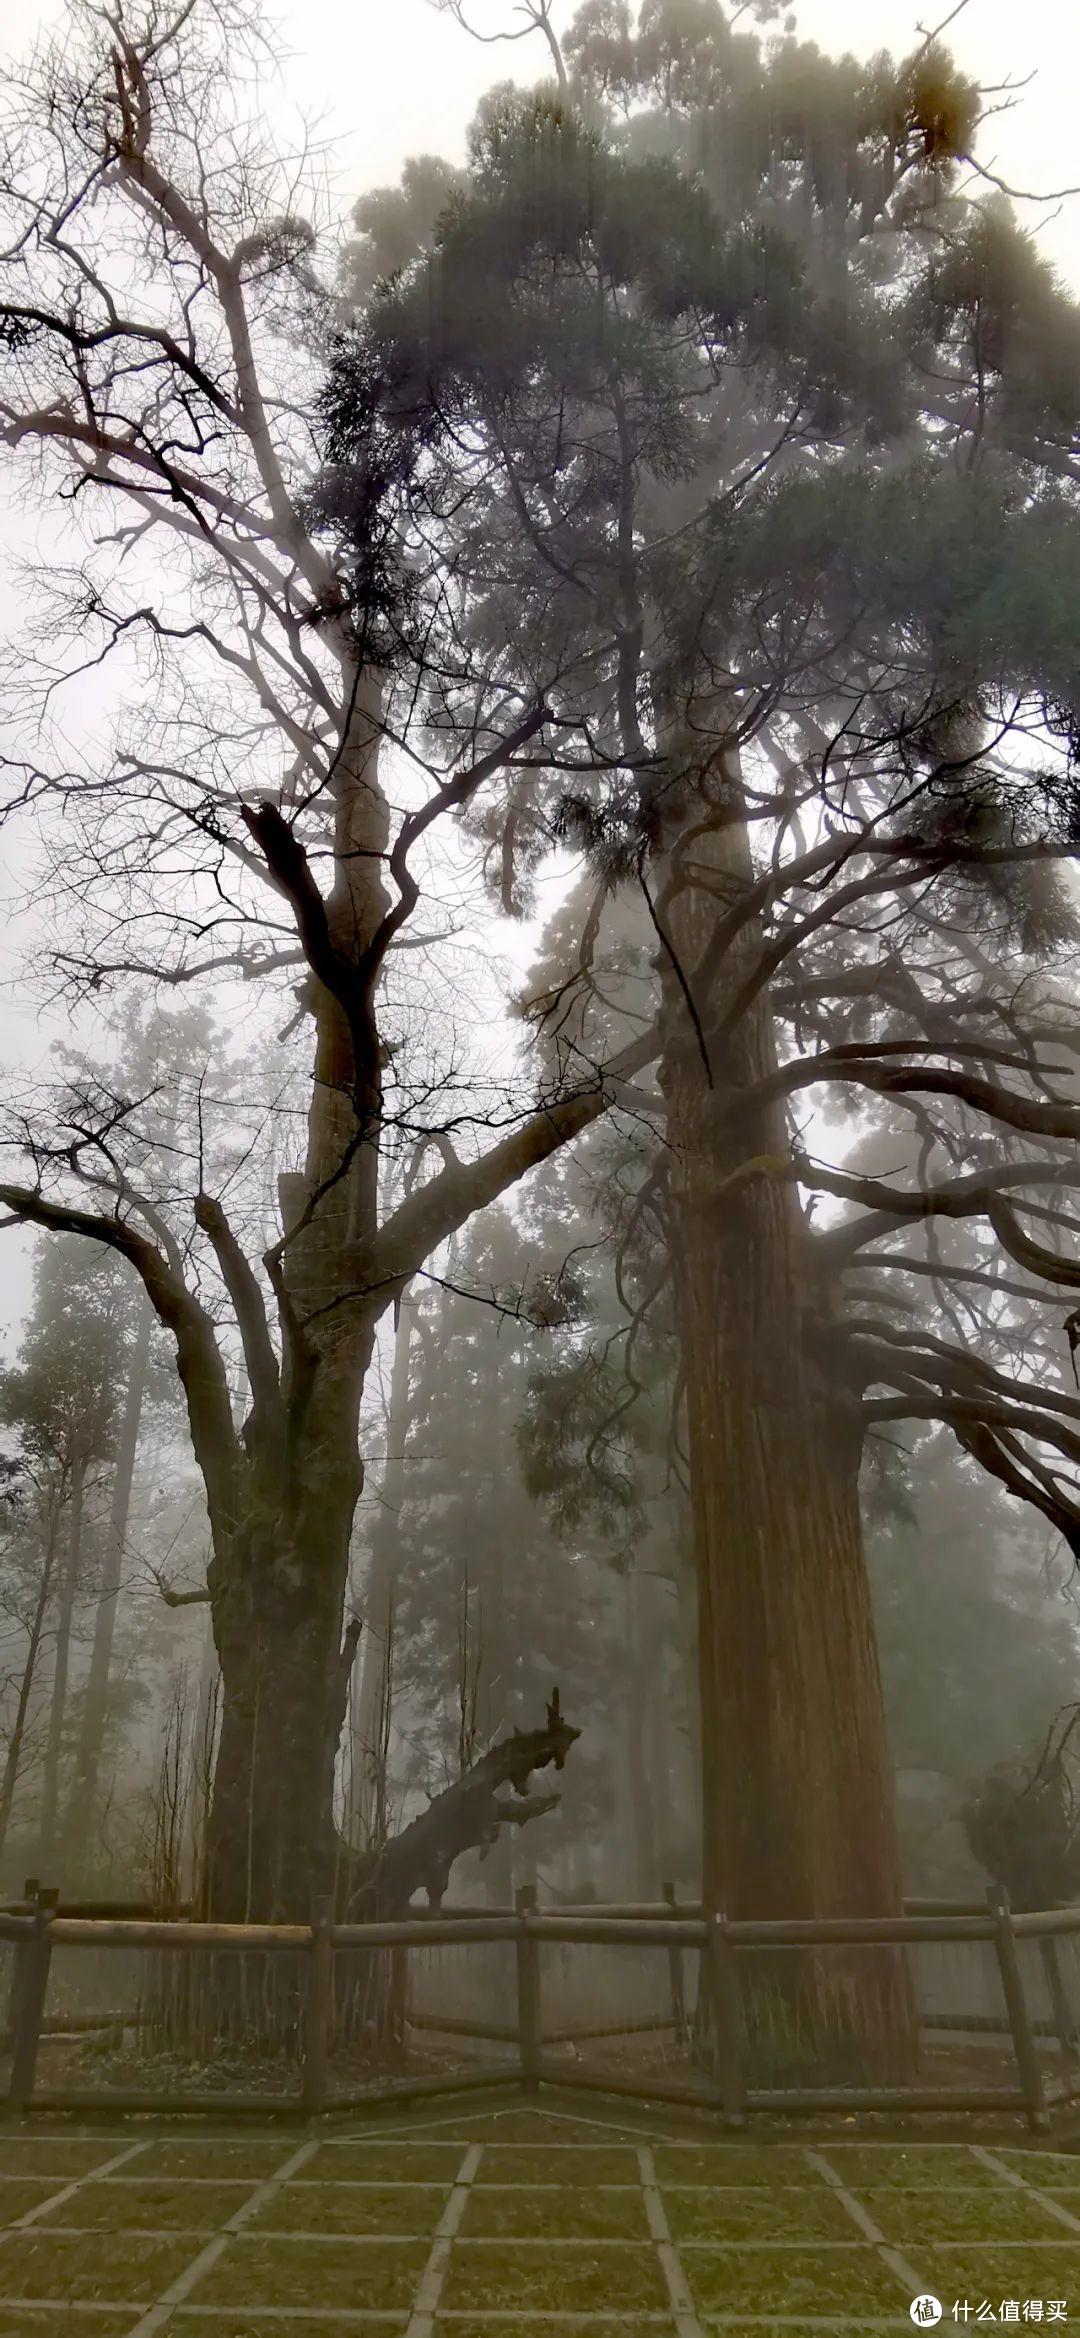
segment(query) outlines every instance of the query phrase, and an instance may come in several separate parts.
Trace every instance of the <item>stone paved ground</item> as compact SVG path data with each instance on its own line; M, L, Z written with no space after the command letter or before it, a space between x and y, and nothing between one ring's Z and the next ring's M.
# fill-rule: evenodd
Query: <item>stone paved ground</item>
M651 2114L625 2126L599 2109L590 2117L526 2109L445 2112L347 2132L209 2134L126 2125L86 2132L34 2122L0 2131L0 2338L287 2338L652 2338L705 2338L705 2333L907 2330L912 2298L930 2292L942 2301L942 2328L1080 2322L1080 2157L999 2144L705 2141Z

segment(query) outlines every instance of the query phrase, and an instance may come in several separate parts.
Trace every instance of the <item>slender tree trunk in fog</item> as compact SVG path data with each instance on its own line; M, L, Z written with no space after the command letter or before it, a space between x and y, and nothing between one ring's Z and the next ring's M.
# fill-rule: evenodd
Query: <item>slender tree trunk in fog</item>
M118 1601L122 1579L131 1497L148 1368L153 1309L144 1293L140 1302L136 1339L130 1363L123 1415L117 1447L101 1584L96 1605L91 1658L85 1691L75 1776L67 1824L68 1840L76 1856L92 1831L98 1788L100 1763L108 1717L111 1668Z
M57 1499L51 1504L46 1548L12 1730L7 1749L0 1789L0 1855L6 1841L23 1748L29 1703L35 1676L45 1618L52 1586L62 1513L61 1502Z
M482 1618L484 1702L481 1709L483 1734L489 1742L511 1726L510 1697L510 1661L506 1609L505 1546L500 1536L489 1558L486 1574L488 1594ZM513 1830L503 1828L487 1852L482 1864L484 1897L495 1906L509 1906L513 1896Z
M655 1897L658 1889L656 1831L655 1784L649 1765L653 1734L649 1720L655 1702L656 1690L645 1618L647 1607L646 1588L638 1571L632 1568L625 1581L625 1622L627 1649L626 1757L628 1793L633 1839L634 1895L646 1899Z
M81 1563L85 1472L85 1461L75 1461L72 1471L69 1537L67 1556L62 1580L56 1637L48 1732L43 1777L39 1857L42 1873L46 1873L56 1850L60 1763L69 1681L71 1631Z

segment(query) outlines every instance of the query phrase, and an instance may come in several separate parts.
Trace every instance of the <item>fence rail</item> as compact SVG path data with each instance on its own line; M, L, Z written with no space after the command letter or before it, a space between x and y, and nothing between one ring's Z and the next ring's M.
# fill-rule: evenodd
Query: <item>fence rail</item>
M10 2110L103 2108L321 2112L449 2093L515 2083L534 2093L545 2084L712 2110L732 2125L757 2112L843 2109L854 2112L1020 2110L1037 2130L1049 2124L1047 2091L1036 2039L1055 2036L1070 2062L1080 2042L1080 2012L1069 2014L1054 1942L1080 1932L1080 1907L1016 1913L996 1890L981 1909L962 1902L910 1903L897 1918L731 1921L667 1890L664 1900L540 1911L533 1892L520 1892L513 1910L450 1908L367 1924L335 1923L329 1901L320 1903L310 1925L222 1924L136 1913L66 1911L57 1893L33 1884L23 1900L0 1909L0 1939L13 1947L12 1978L6 2033L11 2056L6 2101ZM184 2095L128 2090L41 2089L36 2080L40 2044L65 2026L45 2012L53 1952L91 1948L214 1955L300 1955L305 1974L298 2028L298 2084L293 2094L254 2095L215 2090ZM1004 2000L1002 2016L930 2014L926 2028L999 2032L1011 2041L1016 2084L794 2084L786 2088L753 2083L744 2065L747 1951L915 1948L946 1942L991 1944ZM420 2011L413 2026L516 2048L513 2061L492 2069L394 2081L349 2098L332 2092L335 1954L392 1949L403 1953L484 1943L514 1944L517 2018L512 2022L472 2021ZM541 1981L544 1948L567 1946L666 1950L670 2015L543 2029ZM684 1985L684 1953L698 1950L709 1989L710 2055L690 2087L647 2072L639 2078L565 2067L544 2050L579 2041L669 2029L682 2042L691 2035ZM1053 2020L1037 2018L1028 2004L1018 1948L1026 1939L1039 1943L1051 1999ZM136 2026L113 2014L72 2019L71 2030ZM1074 2067L1057 2091L1060 2101L1080 2099L1080 2075Z

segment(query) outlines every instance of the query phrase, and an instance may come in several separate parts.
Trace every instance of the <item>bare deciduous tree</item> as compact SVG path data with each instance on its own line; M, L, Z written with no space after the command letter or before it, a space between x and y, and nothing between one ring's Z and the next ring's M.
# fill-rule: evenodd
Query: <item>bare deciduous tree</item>
M198 1159L145 1191L144 1099L107 1094L100 1080L15 1116L11 1135L32 1170L1 1189L11 1218L107 1243L132 1266L174 1344L213 1534L207 1582L224 1700L210 1827L210 1898L221 1915L300 1913L336 1871L332 1781L358 1627L343 1628L350 1525L360 1486L357 1415L379 1321L423 1261L461 1223L595 1117L643 1051L536 1093L454 1097L460 1067L421 1043L407 1064L394 970L413 937L432 837L545 729L545 703L493 687L476 697L470 738L440 736L412 676L391 669L380 624L383 597L399 589L376 505L363 621L304 515L317 455L310 418L313 367L335 312L314 271L313 232L299 214L302 173L265 154L246 116L259 27L245 0L123 7L76 0L63 41L40 54L10 94L0 177L4 218L1 433L54 510L36 654L21 648L11 709L26 747L7 758L8 805L41 809L48 895L61 911L52 964L76 997L118 980L214 985L223 1012L237 1012L239 982L296 972L309 1071L302 1156L280 1179L281 1225L251 1253L213 1184L213 1096L200 1092ZM417 1163L405 1198L381 1213L379 1159L388 1143ZM239 1338L251 1401L239 1432L231 1414L225 1351ZM537 1761L561 1760L570 1736L560 1719L531 1746ZM76 681L91 711L73 748L62 711Z

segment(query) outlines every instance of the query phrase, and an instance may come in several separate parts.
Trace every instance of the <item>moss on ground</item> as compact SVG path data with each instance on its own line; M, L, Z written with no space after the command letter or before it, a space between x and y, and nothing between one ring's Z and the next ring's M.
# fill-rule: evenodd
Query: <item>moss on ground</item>
M741 2188L760 2185L816 2186L825 2182L809 2163L803 2150L784 2146L736 2145L699 2146L667 2144L654 2147L654 2160L660 2182L667 2184L702 2184Z
M0 2338L128 2338L135 2319L131 2311L115 2315L73 2303L16 2309L0 2309Z
M600 2313L582 2338L675 2338L666 2282L647 2224L635 2135L625 2127L576 2127L569 2119L524 2112L511 2119L488 2113L441 2131L321 2141L290 2182L277 2186L169 2321L170 2338L320 2338L401 2338L471 2132L485 2147L449 2257L436 2319L437 2338L568 2338L569 2325L543 2315ZM301 2148L300 2133L153 2136L113 2181L94 2175L139 2135L131 2126L97 2137L11 2132L0 2140L0 2223L57 2198L65 2182L81 2178L79 2191L27 2232L8 2231L0 2244L0 2290L20 2302L0 2309L0 2338L129 2338L140 2302L156 2299L227 2217ZM793 2316L782 2338L823 2338L841 2318L910 2334L905 2280L867 2243L809 2150L797 2143L653 2141L648 2135L669 2224L704 2326L724 2314L723 2338L751 2338L754 2316ZM1064 2298L1080 2312L1080 2246L1041 2203L963 2147L846 2142L815 2145L916 2275L950 2307L953 2299ZM1080 2158L1013 2147L1000 2155L1026 2181L1080 2211ZM345 2317L360 2307L375 2318L360 2324Z
M492 2185L555 2185L580 2188L601 2185L640 2186L639 2166L636 2151L629 2148L579 2147L542 2151L487 2145L476 2180Z
M890 2314L910 2303L899 2281L870 2246L857 2244L828 2251L742 2252L724 2249L687 2251L683 2261L692 2294L700 2308L718 2313L835 2315Z
M388 2183L397 2181L451 2185L461 2165L467 2145L419 2142L416 2146L394 2142L363 2142L322 2145L298 2173L303 2180L325 2183L338 2181Z
M270 2226L276 2230L391 2235L431 2236L450 2197L446 2186L398 2185L388 2188L362 2184L333 2186L298 2184L277 2189L245 2227L253 2233Z
M254 2183L275 2173L303 2146L303 2135L199 2141L194 2137L172 2140L156 2139L125 2172L155 2180L168 2176L217 2177Z
M909 2187L928 2191L942 2185L984 2189L989 2186L1000 2186L1003 2180L964 2146L884 2147L826 2143L819 2147L827 2162L846 2186L859 2191L867 2187Z
M1001 2243L1056 2239L1068 2245L1069 2236L1054 2215L1035 2200L1002 2184L997 2190L928 2192L894 2188L887 2191L861 2189L858 2198L887 2239L903 2245L924 2246L929 2243Z
M672 2238L758 2241L811 2239L857 2240L860 2236L838 2197L823 2184L819 2191L787 2189L770 2192L761 2187L677 2191L665 2189L662 2198Z
M137 2137L114 2136L102 2141L86 2141L21 2134L0 2138L0 2176L73 2178L103 2165Z
M324 2308L362 2307L373 2312L409 2307L429 2253L428 2246L370 2240L358 2245L328 2239L306 2247L300 2242L241 2235L236 2237L191 2293L191 2305L231 2305L251 2311L258 2305Z
M123 2183L88 2181L54 2213L56 2224L118 2232L174 2230L198 2236L217 2229L250 2196L251 2184L243 2181L222 2181L211 2184L186 2185L142 2179ZM42 2220L41 2229L46 2230L55 2222L51 2216Z
M557 2236L565 2238L623 2237L647 2242L649 2238L643 2195L626 2187L568 2193L565 2187L534 2191L476 2185L470 2192L460 2231L466 2237L515 2235L522 2238Z
M668 2296L654 2249L632 2245L591 2248L587 2243L562 2245L546 2252L541 2244L531 2247L481 2243L454 2247L440 2302L441 2310L497 2309L562 2312L613 2311L665 2308Z
M106 2250L97 2234L79 2238L42 2229L8 2235L0 2248L0 2282L6 2295L17 2299L47 2298L62 2301L87 2300L138 2301L154 2299L189 2263L193 2252L190 2240L161 2241L128 2234L112 2236Z
M0 2226L10 2225L23 2215L57 2197L67 2187L64 2179L54 2178L7 2182L0 2186Z
M547 2143L566 2144L582 2138L582 2122L565 2112L551 2112L520 2109L503 2111L494 2110L465 2112L441 2125L440 2132L448 2140L453 2139L462 2150L469 2142L500 2143ZM605 2135L610 2142L620 2142L631 2132L603 2121ZM588 2127L597 2122L585 2122L587 2139ZM630 2140L639 2139L635 2133Z
M995 2145L995 2156L1021 2176L1028 2183L1043 2189L1062 2190L1080 2190L1080 2154L1063 2152L1059 2153L1035 2150L998 2149Z
M540 2318L525 2325L515 2316L486 2316L476 2321L435 2318L436 2338L675 2338L675 2322L669 2316L645 2320L628 2319L624 2316L591 2322L576 2333L573 2324ZM754 2338L763 2338L759 2329Z
M238 2309L235 2314L200 2315L186 2310L168 2325L170 2338L360 2338L402 2338L408 2327L407 2318L400 2315L376 2316L361 2323L343 2320L331 2313L294 2319L262 2314L257 2310ZM78 2338L91 2338L92 2327L88 2322Z
M955 2300L966 2298L974 2305L988 2300L998 2308L1005 2299L1065 2299L1071 2322L1080 2308L1080 2247L1063 2235L1063 2245L953 2249L933 2246L920 2252L919 2263L929 2286L944 2301L947 2317Z

